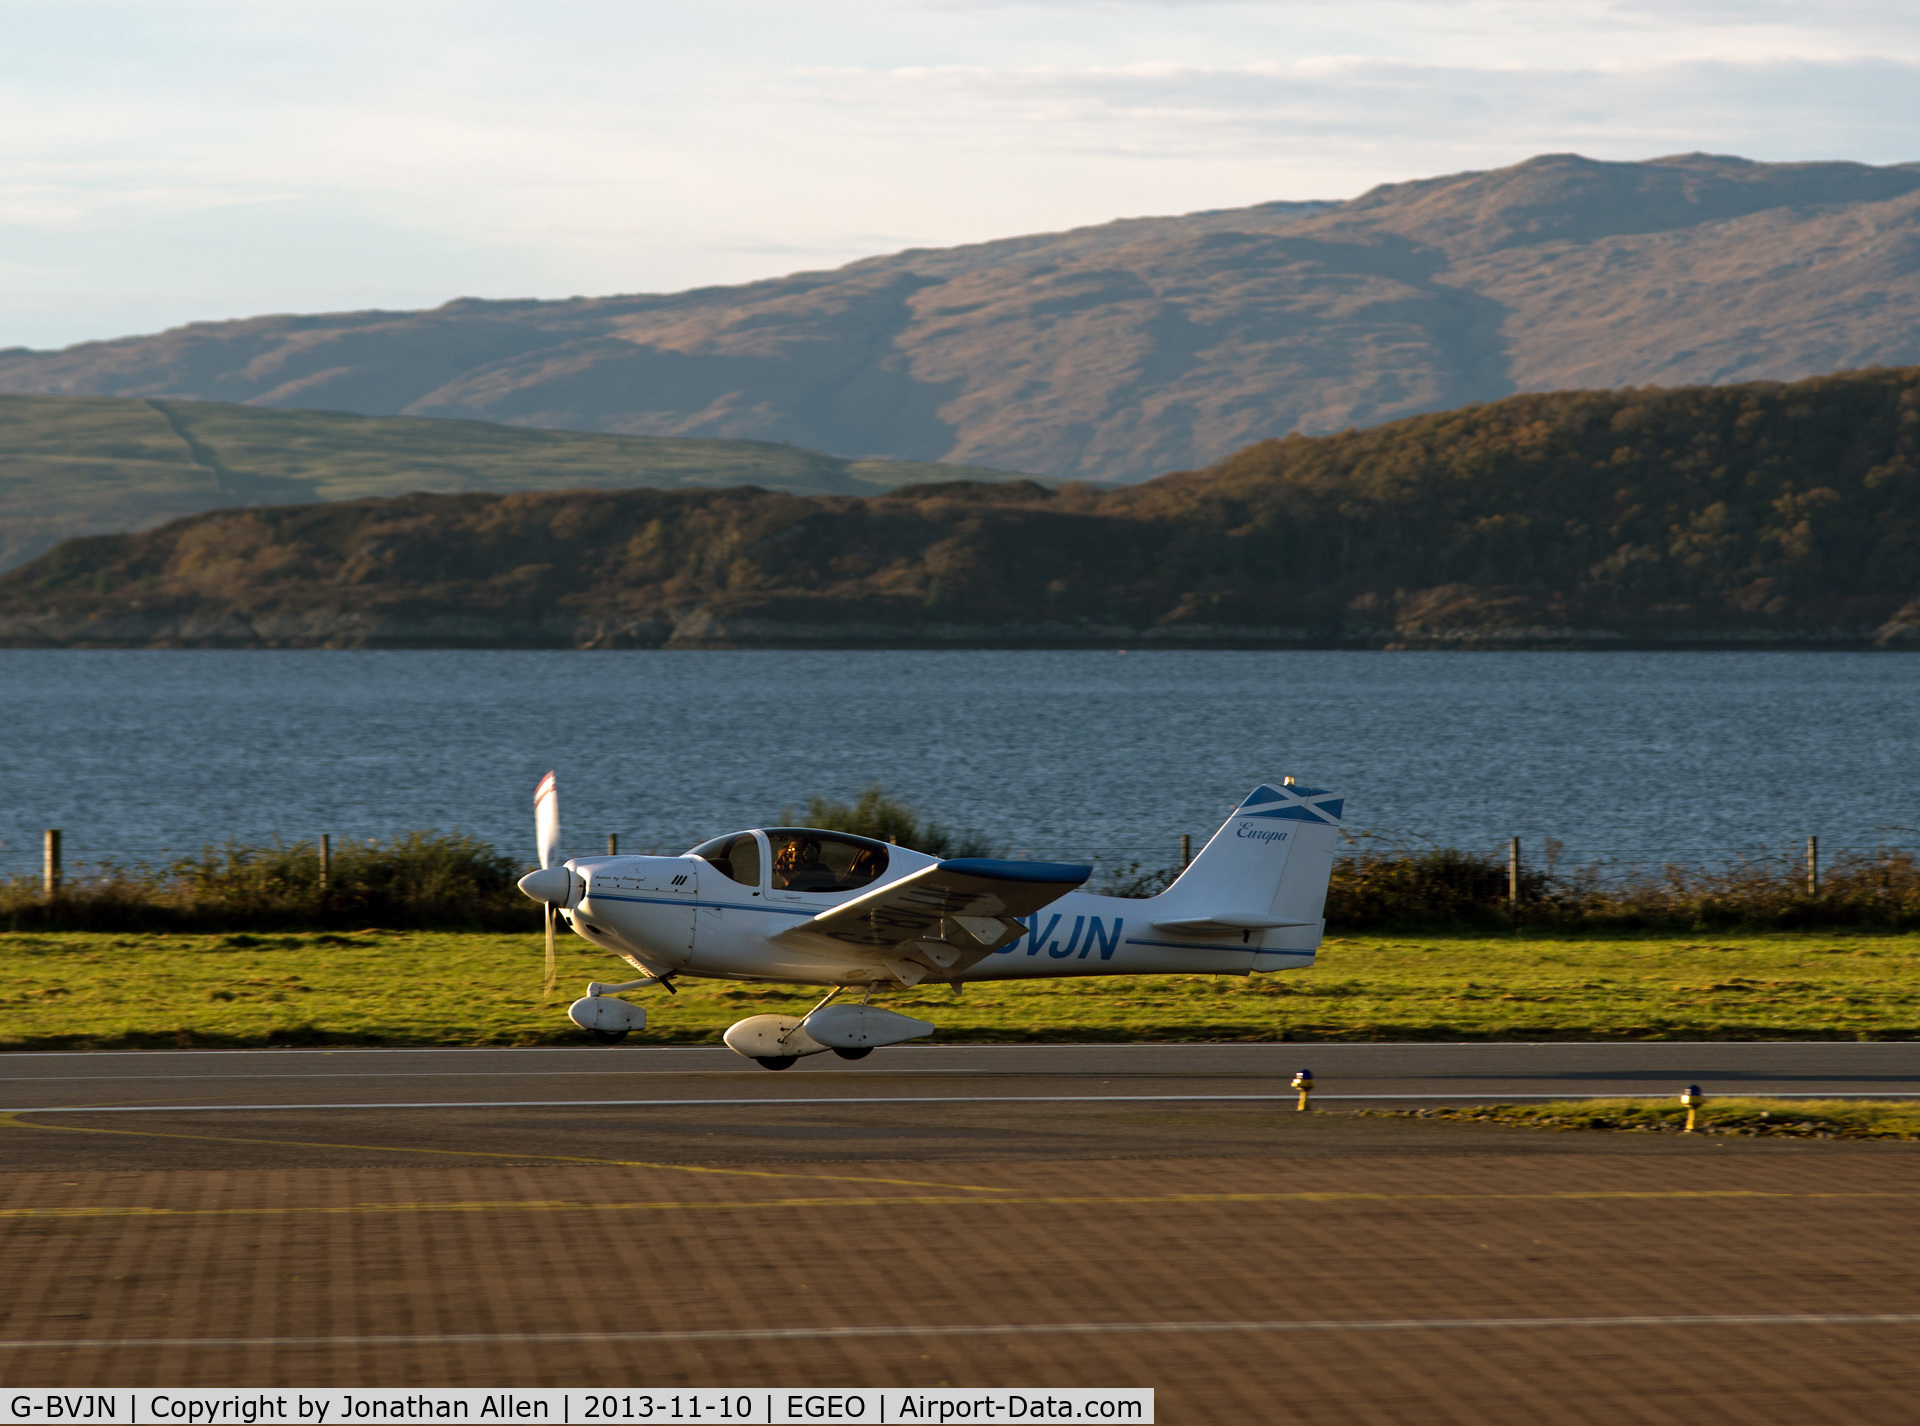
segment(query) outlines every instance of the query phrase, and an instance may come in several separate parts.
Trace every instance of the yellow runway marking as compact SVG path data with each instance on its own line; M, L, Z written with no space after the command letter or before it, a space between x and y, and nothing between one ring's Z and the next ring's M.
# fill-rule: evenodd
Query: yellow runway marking
M1324 1191L1253 1193L1199 1193L1122 1196L1029 1196L982 1199L935 1195L804 1197L719 1201L650 1200L619 1202L524 1200L366 1203L326 1206L179 1209L143 1205L0 1209L0 1219L87 1219L133 1217L269 1216L518 1212L670 1212L787 1209L958 1206L1173 1206L1206 1204L1527 1202L1668 1201L1757 1202L1913 1199L1920 1193L1776 1192L1740 1190L1665 1191L1581 1191L1505 1194L1400 1194Z
M20 1111L0 1111L0 1127L48 1131L259 1145L345 1149L368 1152L412 1154L652 1168L668 1171L729 1176L896 1185L999 1194L1013 1191L998 1187L863 1176L788 1173L578 1156L497 1153L484 1151L232 1137L30 1123L19 1118Z
M1419 1319L1280 1320L953 1324L915 1324L637 1331L528 1332L259 1337L0 1339L0 1350L107 1350L291 1347L320 1349L377 1345L383 1346L622 1343L627 1344L798 1342L892 1338L949 1338L1221 1333L1428 1332L1648 1328L1677 1333L1703 1328L1828 1328L1875 1326L1920 1327L1920 1313L1741 1314Z

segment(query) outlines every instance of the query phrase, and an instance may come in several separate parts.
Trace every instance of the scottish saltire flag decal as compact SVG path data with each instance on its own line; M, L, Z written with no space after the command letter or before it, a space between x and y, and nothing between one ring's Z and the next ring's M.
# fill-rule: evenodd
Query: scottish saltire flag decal
M1294 820L1337 824L1341 820L1344 804L1343 798L1327 791L1291 785L1277 787L1263 784L1247 798L1238 811L1238 816L1280 820Z

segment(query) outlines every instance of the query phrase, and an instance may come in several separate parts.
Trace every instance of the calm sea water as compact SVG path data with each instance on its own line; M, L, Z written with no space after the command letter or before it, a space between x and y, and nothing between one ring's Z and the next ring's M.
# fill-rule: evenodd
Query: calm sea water
M980 829L1005 852L1171 861L1182 831L1201 839L1255 783L1285 775L1347 793L1349 826L1492 850L1510 835L1564 840L1570 852L1711 857L1820 835L1831 847L1920 842L1920 659L1897 654L1197 652L427 652L0 651L0 866L32 866L41 828L62 827L73 859L150 857L216 840L378 835L414 827L465 828L531 858L530 791L545 769L558 769L565 833L573 851L595 851L615 831L627 849L681 849L715 832L768 822L817 792L847 798L874 780L950 825Z

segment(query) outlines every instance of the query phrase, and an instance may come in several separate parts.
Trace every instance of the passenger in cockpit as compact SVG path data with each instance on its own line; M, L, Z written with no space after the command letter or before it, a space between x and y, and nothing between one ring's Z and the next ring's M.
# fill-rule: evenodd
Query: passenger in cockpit
M886 855L872 848L861 848L856 852L841 883L842 889L852 889L869 885L879 877L886 868Z

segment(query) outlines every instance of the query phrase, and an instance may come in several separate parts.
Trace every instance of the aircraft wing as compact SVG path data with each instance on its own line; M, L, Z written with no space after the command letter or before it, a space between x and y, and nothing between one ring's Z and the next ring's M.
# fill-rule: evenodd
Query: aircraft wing
M905 983L914 984L930 970L959 971L1017 938L1027 930L1018 920L1084 884L1093 869L1088 865L968 858L948 859L861 895L772 935L775 941L867 960L880 959Z

